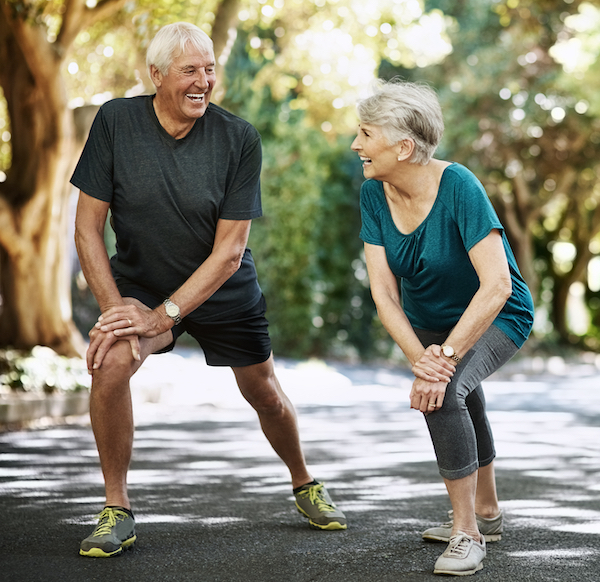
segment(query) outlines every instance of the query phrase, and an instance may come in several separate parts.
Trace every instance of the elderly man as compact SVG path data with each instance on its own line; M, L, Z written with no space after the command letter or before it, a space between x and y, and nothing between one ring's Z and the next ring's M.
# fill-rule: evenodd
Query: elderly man
M198 341L210 366L231 366L241 392L257 412L266 437L289 469L297 507L312 527L326 530L347 529L345 515L336 508L325 488L308 473L300 443L295 413L275 375L263 299L250 250L246 246L252 219L261 216L260 185L261 148L259 134L250 124L209 102L215 82L215 61L211 39L197 27L187 23L177 23L161 28L147 50L148 72L156 88L156 95L112 100L100 108L86 145L71 181L80 190L75 238L82 269L103 313L91 332L86 361L92 377L90 413L105 482L106 505L92 534L81 543L80 555L107 558L121 553L136 541L135 524L127 490L127 473L131 457L134 431L129 381L149 354L171 351L178 337L186 331ZM102 237L109 207L117 240L117 253L109 260Z

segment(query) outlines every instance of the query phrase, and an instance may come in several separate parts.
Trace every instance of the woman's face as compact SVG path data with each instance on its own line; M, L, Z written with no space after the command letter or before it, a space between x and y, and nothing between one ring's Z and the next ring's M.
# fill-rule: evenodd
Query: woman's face
M397 146L389 144L382 131L381 126L363 123L360 122L357 135L350 148L357 153L363 163L363 173L365 178L371 178L384 181L388 175L397 168L398 160Z

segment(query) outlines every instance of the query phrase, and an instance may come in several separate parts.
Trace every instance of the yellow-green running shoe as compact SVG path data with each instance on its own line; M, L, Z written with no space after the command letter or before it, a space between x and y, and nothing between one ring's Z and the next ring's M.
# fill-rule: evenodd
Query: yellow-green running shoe
M309 526L315 529L326 530L343 530L347 529L347 522L344 513L336 507L323 483L314 483L303 486L300 490L295 492L295 503L299 512L309 519Z
M130 548L136 540L135 527L135 523L133 515L121 509L112 507L106 507L97 517L99 521L92 534L81 542L80 549L80 555L91 557L98 557L105 558L115 556L120 554L126 549Z

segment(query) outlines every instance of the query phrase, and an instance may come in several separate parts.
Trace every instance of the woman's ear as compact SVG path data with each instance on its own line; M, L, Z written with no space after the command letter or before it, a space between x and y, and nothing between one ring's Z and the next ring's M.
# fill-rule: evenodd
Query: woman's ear
M406 138L396 143L396 149L398 161L404 161L410 159L413 153L415 146L414 142L411 138Z

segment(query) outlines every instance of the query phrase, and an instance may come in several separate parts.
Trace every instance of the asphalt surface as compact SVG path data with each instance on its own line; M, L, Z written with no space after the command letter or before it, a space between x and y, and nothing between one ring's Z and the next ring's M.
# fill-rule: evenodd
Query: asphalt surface
M66 425L0 434L0 579L4 582L178 581L229 582L342 582L433 581L445 578L432 575L434 561L446 546L421 540L421 530L446 519L449 503L434 460L432 447L422 416L408 407L409 376L401 370L306 363L280 362L278 376L298 411L304 449L314 476L325 481L331 495L350 520L347 532L312 531L294 508L287 471L264 439L253 411L237 393L230 371L209 369L197 353L184 353L152 357L136 377L133 386L137 427L134 456L129 479L139 539L132 550L115 559L91 559L78 556L79 542L92 531L95 515L102 508L103 492L93 437L86 418L71 419ZM489 545L484 567L472 580L502 582L600 581L600 370L594 361L569 367L558 358L515 364L487 382L485 388L498 454L496 464L498 488L505 517L505 534L500 542Z

